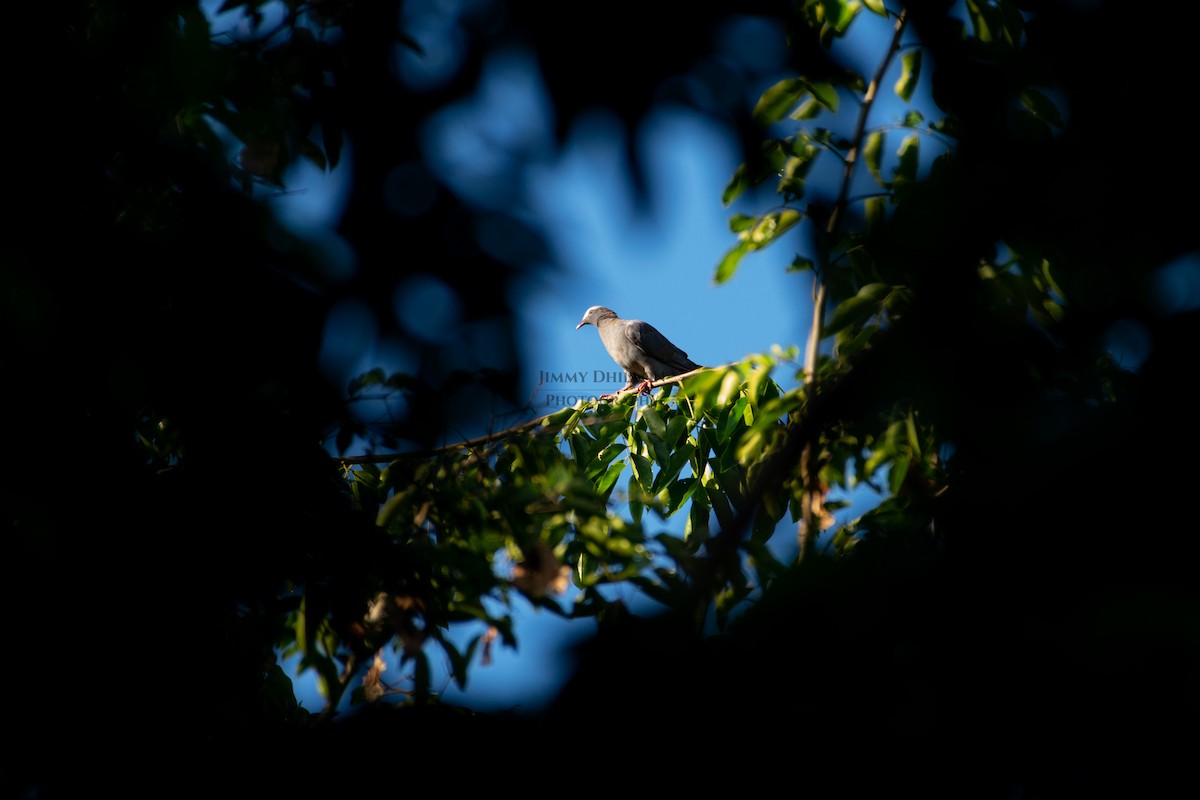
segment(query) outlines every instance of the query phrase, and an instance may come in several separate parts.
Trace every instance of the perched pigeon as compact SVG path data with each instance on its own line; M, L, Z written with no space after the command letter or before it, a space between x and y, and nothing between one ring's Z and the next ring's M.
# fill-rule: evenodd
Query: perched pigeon
M640 320L627 320L619 318L611 309L601 306L593 306L587 310L577 326L577 330L588 324L595 325L607 352L625 372L627 382L621 391L636 387L640 394L648 394L651 382L697 369L701 366L690 360L685 352L672 343L650 324ZM612 397L611 393L601 397Z

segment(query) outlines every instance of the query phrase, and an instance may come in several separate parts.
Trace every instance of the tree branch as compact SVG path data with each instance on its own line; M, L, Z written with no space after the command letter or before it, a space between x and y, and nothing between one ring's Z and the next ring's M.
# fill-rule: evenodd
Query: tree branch
M336 456L331 458L342 465L350 465L376 463L389 463L403 458L416 459L428 458L460 449L472 449L501 441L524 432L533 430L543 425L551 414L540 416L499 431L445 445L441 447L421 450L380 454L367 454L356 456ZM717 367L701 367L691 371L652 382L649 388L657 388L671 384L681 383L685 379L708 370L730 368L733 363ZM614 396L614 402L618 402L636 390L636 386L617 391ZM599 398L586 402L583 408L599 404Z

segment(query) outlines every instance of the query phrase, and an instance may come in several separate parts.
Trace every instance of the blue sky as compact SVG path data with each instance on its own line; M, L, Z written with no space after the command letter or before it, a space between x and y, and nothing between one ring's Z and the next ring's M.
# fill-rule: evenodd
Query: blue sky
M747 256L733 279L719 286L712 281L717 263L735 241L727 222L734 212L760 213L776 202L772 184L730 209L721 205L722 192L741 160L735 137L703 114L677 106L659 106L633 132L602 108L578 119L561 150L555 147L551 136L553 111L531 53L509 46L492 52L476 95L434 117L423 134L426 162L440 181L467 202L485 208L501 206L541 232L549 245L549 262L512 287L511 299L518 312L522 392L539 415L559 408L564 396L615 391L621 381L538 385L545 373L616 373L593 327L574 328L589 305L606 305L624 317L648 320L702 365L723 365L779 346L804 348L811 315L812 274L785 272L794 255L805 250L806 223L767 250ZM492 665L475 667L465 694L446 679L439 681L446 700L482 708L537 707L564 679L559 648L592 632L591 622L569 623L519 604L516 614L520 652L497 647ZM344 248L333 232L349 192L343 170L324 173L302 162L286 178L289 191L269 199L282 223L335 255ZM330 375L341 382L374 367L404 369L406 355L372 339L372 324L353 303L331 314L324 351ZM426 65L404 50L397 56L397 73L415 86L443 79L455 68L453 16L457 4L410 3L415 13L427 15L412 30L423 31ZM749 109L762 91L783 76L782 33L750 18L733 18L722 41L727 58L753 59L763 83L744 99ZM434 277L419 288L424 325L454 325L453 299ZM623 143L632 134L646 170L647 203L636 201ZM865 13L859 21L864 53L877 58L888 24ZM306 708L321 707L312 674L297 676L296 689ZM785 389L795 385L797 365L783 365L772 375ZM852 65L865 72L872 68L850 43L838 48ZM875 112L880 121L900 116L904 111L884 97ZM386 682L401 682L394 654L387 654ZM861 502L837 514L841 523L867 510ZM514 198L509 177L514 163L520 164L520 189ZM682 527L682 518L663 523L664 531ZM791 540L795 534L783 529L776 537ZM353 159L352 142L342 158Z

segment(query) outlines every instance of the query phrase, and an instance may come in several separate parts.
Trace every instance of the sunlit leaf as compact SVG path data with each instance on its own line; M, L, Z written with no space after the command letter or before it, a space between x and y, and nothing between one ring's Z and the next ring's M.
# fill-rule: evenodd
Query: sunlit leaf
M765 91L756 104L752 112L752 120L759 126L764 128L782 119L796 104L809 89L807 82L799 78L787 78L779 81Z
M724 283L732 277L742 259L751 249L749 243L743 240L739 242L725 254L718 266L714 275L714 283L719 285Z
M732 201L742 194L750 184L746 177L746 164L741 164L736 169L733 175L722 193L722 204L727 207Z
M883 131L872 131L865 139L863 147L863 158L870 173L881 186L887 186L881 174L882 158L882 152L885 137Z
M745 214L734 214L729 221L729 227L732 233L738 233L750 229L756 223L757 217Z
M691 398L696 409L696 413L701 416L717 403L717 397L723 376L722 371L714 369L702 372L683 380L680 387L680 395Z
M899 160L894 175L894 181L898 183L911 182L916 180L919 158L919 150L920 144L919 135L914 133L904 139L897 153Z
M808 90L814 99L831 112L837 113L840 102L836 87L832 83L826 82L811 82L806 84Z
M735 369L731 368L726 370L722 378L719 392L717 398L717 404L721 406L727 405L732 397L738 393L741 383L741 374Z
M906 103L911 101L920 77L923 50L919 49L912 49L904 52L901 58L902 71L894 86L895 94Z
M825 9L827 24L837 36L841 36L845 34L853 20L861 10L863 6L861 0L820 0Z
M806 97L789 116L790 119L801 121L813 119L821 114L825 107L813 97Z
M797 209L786 208L770 212L762 216L752 230L744 234L751 250L757 250L765 248L790 229L800 222L803 216Z

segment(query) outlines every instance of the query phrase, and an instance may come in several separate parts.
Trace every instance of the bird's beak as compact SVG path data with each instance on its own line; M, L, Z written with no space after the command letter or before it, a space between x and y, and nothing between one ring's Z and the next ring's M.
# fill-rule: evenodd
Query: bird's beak
M586 321L582 321L576 326L576 330L578 330L586 324Z

